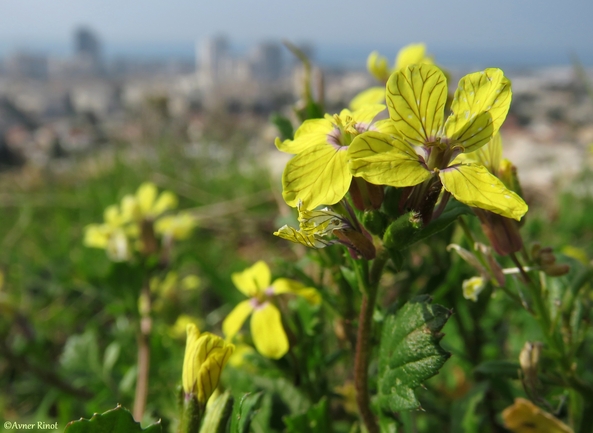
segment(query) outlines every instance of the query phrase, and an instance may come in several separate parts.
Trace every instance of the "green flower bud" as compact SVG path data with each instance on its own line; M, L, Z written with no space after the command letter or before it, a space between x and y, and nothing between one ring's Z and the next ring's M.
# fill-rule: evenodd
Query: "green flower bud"
M362 222L365 228L374 235L381 236L383 235L387 226L388 221L386 215L379 211L373 210L364 212L362 218Z
M387 249L401 250L410 246L413 242L415 236L422 228L422 221L418 214L414 212L408 212L398 218L390 224L385 233L383 239L384 244Z

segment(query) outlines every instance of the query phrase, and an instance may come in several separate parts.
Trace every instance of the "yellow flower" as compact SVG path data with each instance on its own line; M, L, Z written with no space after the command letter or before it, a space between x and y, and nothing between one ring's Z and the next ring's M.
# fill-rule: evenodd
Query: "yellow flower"
M544 411L532 403L528 400L521 398L516 398L514 404L508 407L503 411L502 416L504 421L505 427L515 433L573 433L572 429L552 415Z
M192 215L187 212L180 212L177 214L164 216L158 219L155 223L155 231L159 234L177 240L183 240L188 238L197 224L196 220Z
M477 302L479 293L484 289L486 285L486 281L481 277L476 276L462 282L462 286L463 294L464 298Z
M256 348L261 354L269 358L278 359L285 355L289 348L289 342L283 327L280 312L274 303L274 298L281 294L294 294L302 297L312 304L318 304L322 301L316 289L307 287L298 282L284 278L276 279L272 284L270 269L264 261L259 261L251 267L239 273L232 274L232 280L236 287L249 298L239 303L225 319L222 326L225 336L230 340L239 331L247 318L252 315L250 324L252 337Z
M294 139L282 142L277 137L275 144L280 151L297 155L286 165L282 178L283 196L287 204L295 208L300 201L305 209L312 209L323 204L330 205L339 202L349 189L352 178L348 165L348 157L347 150L354 137L369 130L376 131L391 132L392 128L390 122L382 121L372 123L375 116L384 109L385 105L368 105L354 112L344 109L341 113L331 116L327 113L324 119L308 119L296 131Z
M130 245L127 232L125 228L126 218L119 210L116 205L109 205L104 212L104 224L91 224L85 227L83 243L86 247L105 249L108 256L112 261L119 262L129 260L131 256Z
M135 195L131 195L125 196L122 200L122 212L128 219L137 221L144 220L153 220L165 212L176 208L178 203L176 195L169 191L162 191L159 196L157 186L150 182L144 182L138 189Z
M447 98L447 85L445 75L438 67L426 64L409 66L393 74L387 84L387 102L390 118L397 133L391 136L377 132L367 132L354 138L348 150L350 158L350 168L354 176L358 176L373 184L407 187L423 184L426 188L439 183L456 199L470 206L483 209L518 220L527 212L527 206L520 196L510 190L482 165L474 163L457 163L454 158L462 152L473 152L489 142L498 131L506 116L511 100L510 83L501 70L492 68L467 75L461 79L451 106L452 112L445 122L444 108Z
M330 240L326 239L327 236L332 235L334 230L339 230L346 229L350 227L349 223L340 215L326 208L319 210L309 211L303 209L300 202L297 207L299 214L298 218L300 229L298 230L287 225L283 226L278 231L274 232L274 235L290 241L304 245L311 248L323 248L338 242L335 240Z
M370 54L367 60L367 69L376 79L382 83L386 83L392 73L404 68L409 65L426 63L427 64L433 64L432 58L426 55L426 49L425 44L419 44L411 44L404 47L399 51L393 68L390 69L386 58L375 51ZM385 86L376 86L363 91L354 97L350 103L350 109L357 110L368 104L374 104L385 103Z
M234 350L234 345L227 343L221 338L213 334L207 333L200 333L197 327L193 324L187 324L187 340L183 366L182 379L182 386L187 400L193 395L197 398L198 403L205 406L208 400L218 385L223 368Z

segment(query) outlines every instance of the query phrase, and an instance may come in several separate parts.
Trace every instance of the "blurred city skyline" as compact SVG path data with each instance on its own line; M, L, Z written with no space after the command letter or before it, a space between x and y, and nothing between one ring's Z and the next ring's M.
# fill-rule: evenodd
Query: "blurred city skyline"
M555 1L551 0L527 1L500 0L485 7L484 3L465 0L446 2L427 0L401 3L385 0L369 0L363 5L349 1L315 2L311 0L290 3L261 0L233 4L179 0L169 3L147 0L142 3L123 3L112 0L81 0L77 2L26 0L5 5L0 23L0 56L4 57L18 51L42 52L53 55L69 56L72 52L72 34L79 26L87 27L99 36L106 58L126 57L149 58L194 58L197 42L220 34L228 36L233 49L243 53L257 43L285 39L298 43L304 42L314 45L317 62L346 67L364 67L364 61L371 50L377 49L392 59L400 47L412 42L425 42L438 61L450 65L545 66L570 63L573 53L584 63L593 66L593 29L588 22L593 13L593 3L582 0Z

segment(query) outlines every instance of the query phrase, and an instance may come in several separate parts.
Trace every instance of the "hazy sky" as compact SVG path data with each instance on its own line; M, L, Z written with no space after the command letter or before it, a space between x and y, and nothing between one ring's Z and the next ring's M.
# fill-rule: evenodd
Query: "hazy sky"
M0 43L6 47L26 48L28 44L41 40L47 43L69 43L73 28L80 25L87 25L96 31L107 44L188 43L223 32L233 40L248 44L267 39L286 38L295 41L307 41L329 45L352 45L393 44L398 47L411 42L426 42L429 46L476 49L480 47L521 50L565 50L589 54L593 49L593 0L404 0L340 0L226 0L0 0Z

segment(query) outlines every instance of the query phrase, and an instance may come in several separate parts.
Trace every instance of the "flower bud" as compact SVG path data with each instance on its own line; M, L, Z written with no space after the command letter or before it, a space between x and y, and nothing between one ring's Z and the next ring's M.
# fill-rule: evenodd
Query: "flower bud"
M419 216L416 212L410 212L401 216L391 223L387 229L383 238L383 241L386 248L398 250L404 249L410 246L413 242L414 237L418 231L422 228L422 222Z
M542 348L542 343L538 342L533 343L531 342L526 342L520 352L519 359L523 376L523 383L527 391L533 395L536 393L539 384L538 375L539 364Z
M218 385L223 368L234 350L234 345L225 342L222 338L210 333L200 333L197 327L190 323L187 327L187 337L182 376L182 384L186 399L191 398L192 395L196 396L198 403L205 407L208 400Z
M522 238L519 232L519 228L516 221L491 212L483 209L473 208L474 212L480 220L483 232L488 238L494 250L499 254L503 256L522 250L523 244Z

